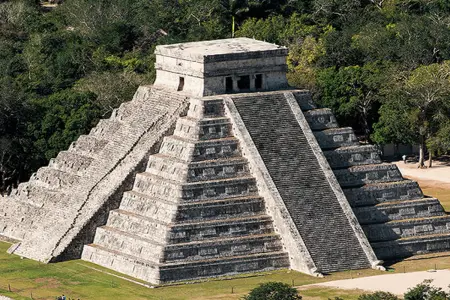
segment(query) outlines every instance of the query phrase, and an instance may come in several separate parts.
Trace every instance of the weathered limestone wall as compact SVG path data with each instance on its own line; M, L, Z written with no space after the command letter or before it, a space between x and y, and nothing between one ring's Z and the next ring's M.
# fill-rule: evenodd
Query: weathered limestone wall
M172 131L177 118L183 113L187 106L186 97L180 94L170 94L164 91L147 87L140 87L132 101L124 104L107 120L101 120L88 136L82 137L72 145L68 151L62 152L45 168L41 170L27 183L21 184L15 194L10 197L1 199L0 216L0 234L23 241L9 250L19 255L46 262L81 257L82 244L92 241L95 227L105 223L108 210L118 207L122 192L130 188L135 173L142 168L149 155L157 150L162 137Z

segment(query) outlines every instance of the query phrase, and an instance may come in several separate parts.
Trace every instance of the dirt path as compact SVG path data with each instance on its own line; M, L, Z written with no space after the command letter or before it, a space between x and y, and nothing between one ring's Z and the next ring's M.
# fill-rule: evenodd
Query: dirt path
M390 274L368 277L334 281L318 284L304 286L299 289L301 290L313 287L327 287L343 289L352 289L350 290L358 289L370 292L381 291L389 292L398 295L403 295L407 290L428 279L432 279L432 286L439 287L448 292L450 283L450 270L437 270L439 271L427 272L417 272L397 274Z
M421 169L417 168L417 163L403 163L402 161L394 162L400 170L403 176L421 181L439 181L437 182L448 184L450 189L450 166L448 162L443 162L435 161L433 168Z

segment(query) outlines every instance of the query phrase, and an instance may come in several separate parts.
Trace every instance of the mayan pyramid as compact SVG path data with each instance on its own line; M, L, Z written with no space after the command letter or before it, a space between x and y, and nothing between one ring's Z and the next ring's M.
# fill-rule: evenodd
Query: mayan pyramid
M0 234L17 241L8 252L47 263L80 258L155 284L283 268L289 268L316 276L340 270L382 267L383 261L450 249L450 220L437 199L425 197L416 182L404 179L395 165L382 163L376 147L359 144L352 129L339 127L331 111L314 105L308 91L289 88L286 78L286 48L246 38L232 39L161 46L156 49L157 80L153 86L140 87L132 100L114 111L110 119L102 120L89 134L80 138L6 198L0 198Z

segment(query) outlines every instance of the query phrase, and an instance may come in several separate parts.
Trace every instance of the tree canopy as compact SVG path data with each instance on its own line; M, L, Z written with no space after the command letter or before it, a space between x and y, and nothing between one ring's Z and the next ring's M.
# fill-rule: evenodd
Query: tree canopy
M442 0L350 0L346 1L324 0L119 0L66 0L50 11L44 10L37 0L2 0L0 7L0 192L9 189L27 178L59 151L65 149L80 134L87 133L99 118L105 117L122 102L130 100L137 87L142 84L151 84L155 77L153 52L156 45L172 43L244 36L284 45L290 49L288 59L288 80L296 87L311 89L318 104L331 107L342 125L352 125L362 137L380 144L389 143L421 144L422 152L441 154L449 151L450 137L450 103L448 77L450 54L450 3Z

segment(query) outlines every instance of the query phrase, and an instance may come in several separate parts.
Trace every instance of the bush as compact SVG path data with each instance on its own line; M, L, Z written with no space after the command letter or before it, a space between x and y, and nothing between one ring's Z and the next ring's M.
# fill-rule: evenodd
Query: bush
M267 282L260 285L252 290L248 295L243 297L243 300L298 300L302 299L297 290L287 284L279 282Z
M358 297L358 300L399 300L399 298L395 295L388 292L378 291L377 292L370 294L363 294Z
M404 294L404 299L407 300L450 300L450 294L448 294L440 288L438 288L431 286L432 280L425 280L425 281L410 289Z

